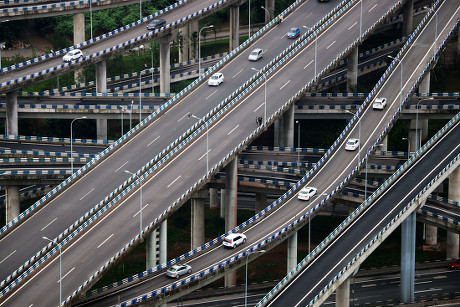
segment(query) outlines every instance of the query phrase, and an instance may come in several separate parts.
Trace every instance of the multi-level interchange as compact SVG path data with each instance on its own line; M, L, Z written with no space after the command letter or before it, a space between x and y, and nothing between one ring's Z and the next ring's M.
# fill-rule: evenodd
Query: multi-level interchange
M424 203L443 180L449 178L449 200L460 201L459 123L458 102L440 113L431 112L432 100L422 93L429 93L430 72L449 39L457 36L460 8L458 0L434 1L420 12L419 25L413 21L414 1L343 0L325 3L297 0L278 16L274 16L274 0L266 0L266 25L239 46L239 1L181 1L140 21L84 42L84 12L125 3L86 0L66 3L23 4L2 9L0 21L74 12L74 46L0 70L0 91L6 98L6 135L18 135L18 100L22 99L21 87L73 71L78 75L81 67L96 64L96 101L85 112L65 111L61 118L98 119L98 138L107 139L107 119L121 117L126 106L142 121L89 161L70 157L73 170L60 178L66 178L26 211L19 213L18 172L6 171L0 177L7 190L7 224L0 231L0 306L56 306L59 297L62 304L111 305L164 304L223 277L228 287L236 284L235 270L288 239L288 274L256 306L318 306L334 291L336 304L347 307L349 301L350 279L362 263L397 226L402 225L400 291L400 302L414 301L415 213L425 214L427 240L436 240L436 225L448 229L447 258L459 258L459 226L455 216L437 220ZM295 113L304 119L329 113L350 119L348 125L329 149L308 166L301 180L293 183L284 195L269 205L262 189L257 192L256 216L237 226L236 204L238 156L259 135L274 124L274 145L284 149L294 147ZM400 116L410 120L408 161L390 170L393 174L375 189L365 180L364 201L304 259L297 259L297 231L310 222L321 209L357 181L356 176L372 170L372 155L386 153L387 133ZM311 89L319 88L329 71L347 59L347 88L356 88L358 73L358 46L378 28L388 26L388 20L402 23L405 42L373 89L360 105L333 105L326 110L303 104ZM177 32L198 32L198 20L225 7L230 9L230 51L211 67L199 60L193 72L198 78L179 93L170 95L170 41ZM106 72L106 59L155 39L160 43L159 92L152 96L170 99L153 108L150 99L153 93L142 93L142 85L151 87L150 74L136 83L138 93L122 95L128 105L111 109L109 101L123 103L116 93L109 93ZM145 239L147 243L147 271L105 288L101 295L82 295L123 255ZM168 255L166 226L168 218L190 198L192 206L192 228L191 251L175 258ZM226 233L210 242L204 240L204 198L216 197L216 178L225 170L225 188L221 191ZM451 120L431 138L426 139L429 113ZM74 48L82 51L64 63L63 56ZM293 27L301 33L290 40L284 36ZM247 58L256 47L262 49L262 57ZM311 187L303 199L297 197L303 187ZM58 95L80 99L84 93ZM147 29L148 23L159 18L162 22ZM33 112L42 112L45 108L30 106ZM188 61L188 50L179 61ZM51 115L60 107L47 108ZM210 77L217 73L216 79L209 83ZM44 93L44 99L56 93ZM244 234L229 237L230 232ZM23 180L32 179L25 173Z

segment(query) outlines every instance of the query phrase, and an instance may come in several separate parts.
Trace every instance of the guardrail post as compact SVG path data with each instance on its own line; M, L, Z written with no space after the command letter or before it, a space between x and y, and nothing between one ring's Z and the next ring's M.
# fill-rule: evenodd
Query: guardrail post
M457 167L451 174L449 178L449 183L448 198L454 201L460 202L460 167ZM449 231L447 231L447 259L455 259L459 258L459 234Z

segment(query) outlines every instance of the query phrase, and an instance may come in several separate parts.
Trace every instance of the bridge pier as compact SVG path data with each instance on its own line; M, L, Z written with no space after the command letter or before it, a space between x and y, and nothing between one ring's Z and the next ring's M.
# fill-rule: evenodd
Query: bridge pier
M220 217L224 219L225 219L225 215L226 199L226 191L225 189L221 189L220 192L221 197L220 200Z
M148 237L146 241L146 269L149 269L167 261L167 220L162 222L159 228L155 229Z
M85 24L84 13L77 13L73 15L73 34L74 32L73 41L74 45L75 45L79 44L85 41ZM81 83L85 81L83 68L74 71L74 75L75 83Z
M198 41L199 28L198 21L194 21L190 23L189 28L189 33L191 41L190 44L190 53L189 58L192 59L197 59L199 54L198 47L199 39Z
M189 60L189 46L190 42L189 35L189 27L190 26L186 25L179 30L179 34L181 35L182 39L182 48L180 48L179 53L179 62L184 62Z
M262 192L258 192L256 193L255 206L255 213L258 213L267 207L267 194Z
M429 224L425 224L425 244L430 245L437 245L437 227Z
M427 71L427 72L423 78L419 86L419 88L418 92L421 93L429 93L430 91L430 87L431 71Z
M200 190L192 196L191 201L191 249L197 248L205 243L205 205L204 200L208 197L208 193L204 190Z
M107 140L107 119L97 119L97 139L100 140Z
M454 201L460 202L460 167L457 167L457 169L453 171L449 177L448 198ZM455 259L459 258L459 234L449 231L447 231L447 259Z
M269 17L265 11L265 23L268 23L270 21L270 17L272 20L275 16L274 15L274 10L275 0L265 0L265 8L269 11L270 15Z
M230 162L229 162L225 168L226 176L226 183L225 206L225 231L228 231L236 227L237 219L237 156ZM236 270L225 275L224 281L225 287L231 287L236 285Z
M402 35L403 37L411 34L412 33L413 25L413 0L407 0L403 6L403 16L402 31Z
M160 46L160 93L165 94L170 93L170 43L172 38L172 34L167 34L157 39L159 40Z
M283 113L282 117L275 121L274 126L274 146L285 147L294 147L294 103L290 108Z
M216 188L209 188L209 196L210 210L217 210L219 209L218 192Z
M287 273L288 273L293 269L294 269L298 262L297 261L297 257L298 237L298 232L296 231L295 233L291 235L288 239L287 246Z
M106 77L107 67L106 60L102 60L101 62L96 63L96 92L99 93L106 93L107 91L107 75Z
M335 302L336 301L335 307L348 307L350 306L349 301L350 303L350 278L347 278L341 285L337 287L335 296L336 296Z
M239 44L239 9L240 3L233 5L230 6L230 28L229 47L229 51L231 51L235 49Z
M402 222L401 227L401 282L400 280L401 288L401 303L409 303L414 301L414 289L415 267L415 254L416 220L416 212L413 212Z
M20 214L20 209L19 190L19 186L13 185L7 185L6 188L6 223L8 223L11 221Z
M357 92L358 67L358 47L353 47L350 54L348 55L347 60L348 60L347 67L347 91L350 92Z

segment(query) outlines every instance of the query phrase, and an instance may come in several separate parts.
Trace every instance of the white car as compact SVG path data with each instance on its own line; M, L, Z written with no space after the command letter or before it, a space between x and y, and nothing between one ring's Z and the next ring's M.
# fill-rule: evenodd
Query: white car
M83 57L83 54L81 50L79 49L74 49L70 51L63 57L63 61L65 62L69 62L73 60L79 59L79 58Z
M354 138L350 138L347 142L345 146L345 150L349 150L352 151L356 150L359 146L359 139Z
M376 98L373 103L373 109L378 109L383 110L386 105L387 99L385 98Z
M250 54L248 58L249 60L250 61L258 61L262 56L263 50L259 48L255 48Z
M298 194L298 199L301 200L305 200L307 201L311 199L317 193L317 189L313 187L304 187Z
M221 73L214 73L208 80L208 85L211 86L217 86L224 82L224 75Z
M239 233L232 233L225 237L223 241L223 245L230 248L236 248L237 246L242 244L246 242L247 238L246 235Z
M191 273L192 269L190 265L184 264L176 264L178 265L174 265L171 267L166 271L166 275L174 278L178 278L182 275Z

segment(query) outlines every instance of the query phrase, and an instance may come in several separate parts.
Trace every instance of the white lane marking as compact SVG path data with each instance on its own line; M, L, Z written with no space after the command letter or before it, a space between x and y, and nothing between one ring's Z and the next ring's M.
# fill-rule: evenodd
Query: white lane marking
M61 279L63 279L75 269L75 267L72 268L72 269L63 276L62 277ZM59 280L56 282L59 283Z
M375 5L371 7L368 11L369 12L371 12L377 5L376 3Z
M97 246L97 250L98 249L105 243L114 235L112 234L100 244Z
M42 231L55 221L58 219L56 218L53 219L53 220L49 222L46 226L45 226L40 230Z
M337 42L335 41L334 41L325 49L328 49Z
M445 275L441 276L436 276L432 278L434 279L443 279L448 277Z
M158 140L160 136L157 136L155 139L150 142L147 146L148 147L157 140Z
M312 12L311 12L302 20L304 20L311 16Z
M181 176L180 174L176 179L171 182L167 187L168 188L178 180Z
M207 152L208 153L205 153L198 159L199 161L207 155L211 150L210 148Z
M204 99L206 100L216 93L218 91L216 90L213 92Z
M227 133L227 135L229 135L236 130L239 126L238 124L237 126L235 126L232 130Z
M31 307L34 305L32 304L30 305L28 306Z
M234 75L231 77L234 78L244 70L242 69Z
M426 290L418 291L414 291L414 294L427 292L428 291L439 291L442 289L438 288L435 288Z
M431 281L426 281L422 282L417 282L413 284L415 285L423 284L432 283L432 281Z
M255 112L262 107L265 103L264 101L263 103L258 106L253 112Z
M133 216L133 218L137 216L140 212L140 210L138 210ZM142 207L142 209L146 208L149 204L146 204L146 205Z
M189 115L189 113L186 113L186 114L177 120L177 122L179 122L186 117L190 116Z
M315 61L313 60L311 60L307 65L302 68L305 69Z
M115 170L115 174L117 172L126 165L129 161L126 161L125 163L120 166L120 167Z
M349 30L350 30L358 23L356 22L352 24L348 29Z
M1 261L0 260L0 264L1 264L7 259L14 254L17 250L15 250L12 252Z
M282 90L289 82L290 84L290 80L289 80L278 90Z
M365 284L360 286L364 288L367 287L374 287L378 285L374 283L372 284Z
M84 196L79 199L80 201L88 195L93 191L94 191L95 188L92 189L85 194Z

